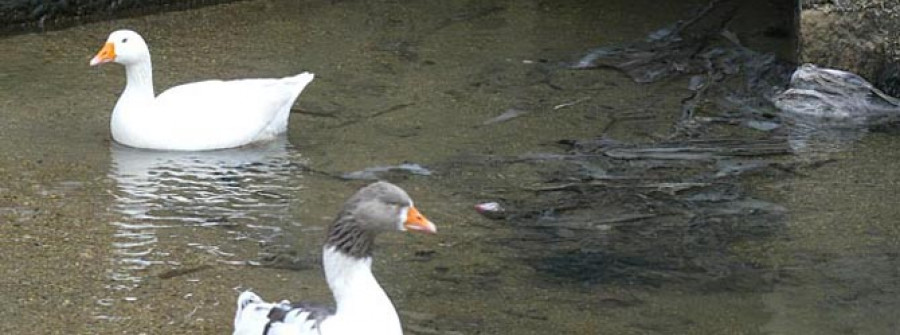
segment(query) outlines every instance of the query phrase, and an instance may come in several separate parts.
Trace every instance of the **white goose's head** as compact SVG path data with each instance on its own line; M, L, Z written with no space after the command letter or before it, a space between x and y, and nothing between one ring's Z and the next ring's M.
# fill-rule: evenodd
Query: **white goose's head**
M387 182L376 182L361 189L347 201L330 228L326 244L353 257L366 257L371 255L374 238L380 232L413 230L428 233L436 233L435 225L420 213L407 193L399 187Z
M119 30L111 33L102 49L91 59L90 64L92 66L110 62L118 63L126 66L132 64L149 61L150 57L149 49L143 38L136 32L129 30Z

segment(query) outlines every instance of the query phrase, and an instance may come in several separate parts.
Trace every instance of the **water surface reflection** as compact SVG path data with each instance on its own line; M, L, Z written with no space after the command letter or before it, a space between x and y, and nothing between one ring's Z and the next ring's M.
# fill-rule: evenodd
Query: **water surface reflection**
M152 273L158 276L164 276L165 271L178 271L185 266L182 261L200 258L205 263L245 264L260 257L259 253L249 254L247 245L265 245L281 235L284 227L289 224L289 205L294 197L288 193L299 186L298 170L301 157L284 138L272 142L236 149L206 152L174 152L141 150L114 144L111 148L112 163L108 176L116 181L112 208L115 231L112 246L112 266L107 274L111 282L109 287L115 296L99 302L104 305L111 305L114 301L122 299L129 301L139 299L128 293L141 285L144 278ZM248 241L253 243L240 243L234 241Z

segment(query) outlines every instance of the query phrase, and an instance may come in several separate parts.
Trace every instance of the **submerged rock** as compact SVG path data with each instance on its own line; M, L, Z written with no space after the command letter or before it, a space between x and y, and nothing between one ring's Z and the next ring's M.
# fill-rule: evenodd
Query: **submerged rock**
M637 83L649 84L674 77L686 77L691 96L682 99L682 118L676 128L679 132L693 137L707 125L716 123L741 125L748 128L769 132L780 128L777 110L770 100L783 89L796 65L789 60L782 59L769 52L759 52L744 45L736 33L728 27L738 11L753 4L732 0L713 0L695 15L671 26L655 31L644 39L619 46L605 46L592 50L569 67L575 69L614 68L626 74ZM718 114L714 116L700 116L711 112Z
M507 121L524 115L528 113L528 111L514 108L509 108L503 113L495 117L485 121L481 124L484 126Z
M727 23L732 20L739 5L738 1L727 0L713 0L693 17L670 26L659 29L649 34L646 39L619 46L606 46L593 49L569 67L576 69L613 68L625 73L638 83L651 83L682 74L703 73L710 64L709 57L698 57L709 46L711 41L719 37Z
M850 72L832 69L822 68L812 64L804 64L793 73L789 88L773 98L774 104L789 116L803 119L808 122L814 122L819 118L823 125L850 126L863 126L880 124L896 121L900 115L900 100L886 94L858 75Z
M367 168L363 170L346 173L340 176L345 179L374 180L384 178L388 175L392 175L398 173L410 175L415 175L428 176L432 174L430 170L416 163L404 163L396 166L378 166Z

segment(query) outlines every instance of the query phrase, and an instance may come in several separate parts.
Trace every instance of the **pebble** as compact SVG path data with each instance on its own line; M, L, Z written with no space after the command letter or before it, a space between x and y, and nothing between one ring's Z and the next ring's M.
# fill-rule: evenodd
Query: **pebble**
M500 203L496 202L486 202L474 205L476 211L486 217L490 219L501 219L505 217L506 213L505 209Z

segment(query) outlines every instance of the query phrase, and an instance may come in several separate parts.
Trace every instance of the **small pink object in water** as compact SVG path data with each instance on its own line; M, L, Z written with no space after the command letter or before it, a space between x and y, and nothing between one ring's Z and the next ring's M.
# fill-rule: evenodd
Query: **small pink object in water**
M505 209L497 202L486 202L474 205L476 211L485 216L491 219L498 219L502 218L505 214Z

